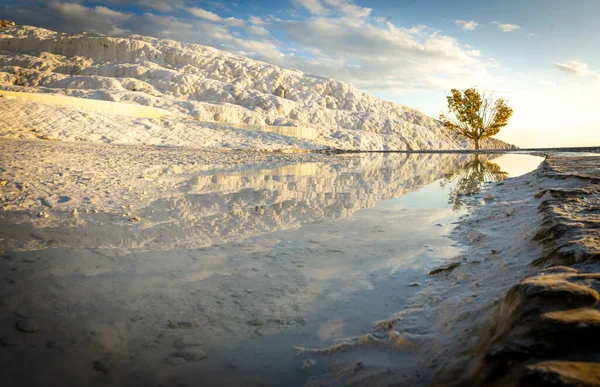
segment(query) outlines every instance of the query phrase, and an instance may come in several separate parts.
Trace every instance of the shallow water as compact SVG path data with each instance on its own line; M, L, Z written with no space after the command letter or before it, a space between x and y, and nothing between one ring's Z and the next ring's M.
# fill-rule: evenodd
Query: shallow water
M33 209L4 211L0 228L2 238L0 332L5 344L0 350L3 357L3 373L11 380L35 383L69 379L73 385L113 384L118 385L301 385L340 363L368 358L370 365L390 366L402 358L407 368L417 361L409 353L377 351L349 353L323 358L299 355L297 348L325 348L345 338L369 334L372 323L402 310L427 280L425 272L461 252L447 236L456 222L471 206L482 205L481 190L489 183L535 170L542 158L524 155L379 154L328 156L311 163L249 165L241 168L212 170L181 166L172 160L156 167L163 186L147 185L156 195L143 205L132 206L125 193L115 196L106 191L102 212L69 212L66 203L85 203L102 188L74 190L72 185L53 182L55 206L47 210L51 215L37 220ZM33 334L15 331L15 321L34 321L41 329ZM112 365L110 372L100 372L91 365L98 360ZM116 173L126 180L136 175L125 167Z

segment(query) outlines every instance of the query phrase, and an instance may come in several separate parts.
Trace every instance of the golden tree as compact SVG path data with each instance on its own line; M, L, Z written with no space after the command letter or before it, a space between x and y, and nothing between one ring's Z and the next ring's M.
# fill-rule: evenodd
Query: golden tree
M447 96L448 108L448 114L440 114L440 119L445 127L456 134L461 135L474 141L475 149L480 149L480 141L498 133L502 127L506 126L513 113L513 109L509 107L504 99L500 98L496 98L492 95L481 94L474 88L470 88L462 91L455 89L451 89L451 95Z

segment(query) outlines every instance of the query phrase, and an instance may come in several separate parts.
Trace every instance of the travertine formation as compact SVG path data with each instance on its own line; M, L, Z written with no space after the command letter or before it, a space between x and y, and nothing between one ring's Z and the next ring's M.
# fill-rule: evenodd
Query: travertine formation
M252 127L292 126L311 129L310 144L286 136L288 144L270 144L271 137L260 135L265 148L324 148L375 150L398 149L463 149L471 146L463 140L450 135L438 121L410 108L381 100L357 89L350 84L272 65L208 47L142 36L111 37L93 34L69 35L35 27L7 25L0 29L0 90L59 94L94 100L104 100L160 108L171 113L171 117L150 121L139 119L127 123L127 128L158 128L161 133L150 140L135 130L118 129L127 135L116 136L103 127L89 126L84 118L60 123L60 127L41 127L46 137L73 139L76 127L89 134L83 137L94 141L174 145L237 147L253 148L254 144L243 135L241 140L228 144L229 135L227 123ZM31 101L12 101L14 105L1 107L8 113L0 122L0 134L26 138L31 126L14 112L25 109L44 110ZM226 132L212 136L216 143L211 143L204 132L211 125ZM494 148L509 146L497 140L490 140L486 146ZM172 134L174 127L186 127L185 133ZM104 120L120 121L109 114L101 114ZM91 111L92 118L100 114Z
M539 257L531 263L540 268L537 274L512 287L494 310L487 322L474 331L481 335L469 366L463 365L450 374L445 374L437 381L436 385L487 386L600 386L600 370L598 342L600 335L600 267L597 262L600 257L600 157L552 157L547 159L538 172L540 178L549 179L549 188L543 189L534 196L543 219L533 239L541 245Z

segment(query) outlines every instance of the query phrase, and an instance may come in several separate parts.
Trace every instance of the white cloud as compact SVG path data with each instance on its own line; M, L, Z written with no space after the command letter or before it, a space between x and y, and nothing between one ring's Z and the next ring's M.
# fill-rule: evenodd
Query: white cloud
M245 30L248 34L258 36L267 36L269 35L269 31L264 28L264 27L253 25L245 27Z
M389 22L375 21L371 19L358 19L347 17L316 17L303 21L287 21L279 25L295 43L300 43L313 59L294 64L302 70L316 72L320 75L344 79L369 90L397 90L411 88L446 89L451 84L455 87L473 85L487 77L488 69L494 64L481 60L481 51L463 48L454 38L443 35L438 31L422 26L407 28L399 27ZM319 62L328 64L320 66Z
M161 0L104 0L101 2L105 5L125 5L129 7L134 7L139 8L145 10L154 10L162 12L168 12L173 11L180 8L184 8L185 6L184 0L167 0L169 1Z
M324 0L327 5L335 12L339 13L347 17L360 18L368 17L372 11L372 9L355 5L347 0Z
M124 25L133 17L133 14L115 11L103 6L87 7L76 3L52 1L46 5L49 10L53 15L52 22L61 29L66 27L76 31L84 30L91 32L103 33L111 35L123 34L129 31ZM44 12L38 14L33 18L37 25L43 25L47 18ZM69 24L73 21L73 25Z
M308 10L311 14L320 16L334 14L354 18L364 18L369 16L372 10L371 8L362 7L355 4L348 0L292 0L294 4Z
M566 63L554 63L555 67L560 70L567 73L578 76L589 76L600 79L600 74L590 71L587 64L576 61L570 61Z
M469 31L474 30L481 25L475 21L471 20L472 21L460 20L455 20L455 24L459 26L464 30L465 30Z
M218 15L212 12L205 10L201 8L193 7L188 8L188 10L191 14L199 18L210 21L217 22L221 21L221 17Z
M237 27L241 27L245 26L244 20L232 17L223 18L216 14L212 12L199 8L195 7L191 7L186 9L188 12L198 18L209 21L218 23L220 22L232 26Z
M250 16L248 19L248 22L253 25L260 26L265 26L269 24L269 23L263 20L259 17L254 16Z
M244 27L246 24L244 20L233 17L229 17L221 20L224 24L235 27Z
M324 7L320 0L292 0L295 5L299 6L308 10L311 14L316 15L323 15L327 13L328 13L328 11L326 7Z
M521 28L520 26L513 24L505 24L497 22L492 22L497 25L497 29L503 32L511 32L513 31Z

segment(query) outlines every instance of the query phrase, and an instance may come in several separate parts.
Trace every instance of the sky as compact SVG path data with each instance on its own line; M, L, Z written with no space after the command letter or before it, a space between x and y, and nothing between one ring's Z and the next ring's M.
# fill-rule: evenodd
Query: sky
M211 46L289 68L347 81L378 97L412 107L437 118L446 106L445 98L451 88L477 87L507 99L515 112L509 124L496 137L522 147L577 146L598 146L600 142L600 53L598 48L600 0L463 0L459 1L443 0L280 0L276 1L160 0L0 0L0 18L65 32L94 32L112 35L140 34Z

